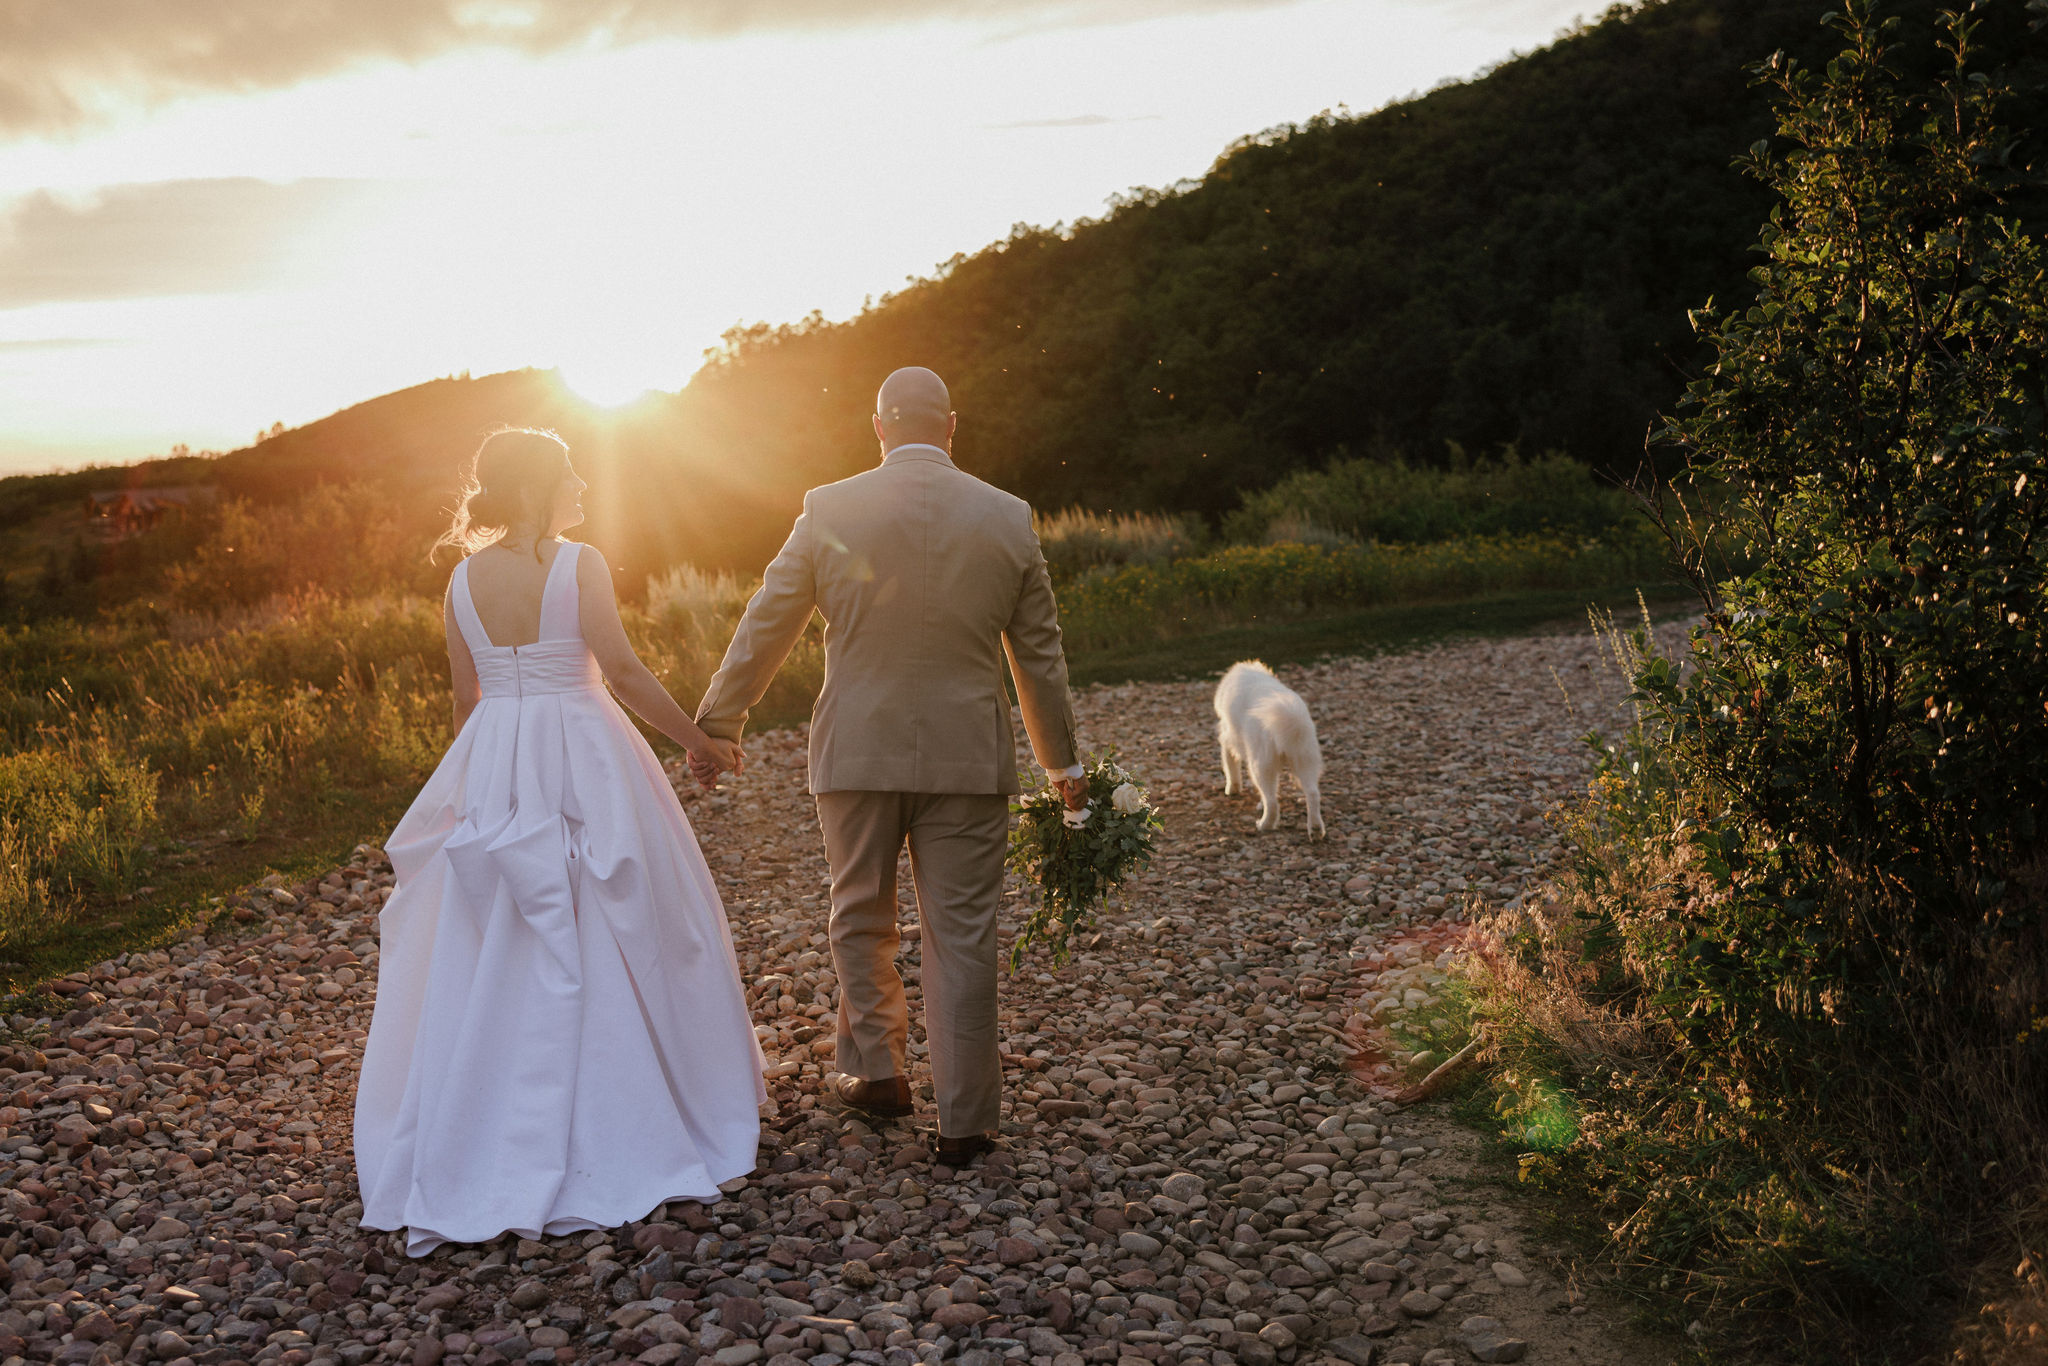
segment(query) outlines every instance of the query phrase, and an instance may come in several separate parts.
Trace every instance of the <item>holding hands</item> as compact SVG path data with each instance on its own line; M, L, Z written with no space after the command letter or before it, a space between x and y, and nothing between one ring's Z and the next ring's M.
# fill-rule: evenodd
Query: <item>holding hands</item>
M744 771L744 752L739 742L705 735L700 743L689 748L689 766L692 777L706 790L713 789L721 775L728 771L738 773Z

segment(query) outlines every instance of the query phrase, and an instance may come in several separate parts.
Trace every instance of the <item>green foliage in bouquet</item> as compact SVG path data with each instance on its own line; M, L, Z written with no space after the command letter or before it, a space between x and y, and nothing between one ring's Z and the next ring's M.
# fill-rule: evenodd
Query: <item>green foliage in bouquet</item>
M1068 961L1073 931L1090 923L1100 906L1153 858L1155 833L1162 823L1135 776L1107 756L1087 765L1088 800L1085 823L1072 824L1058 789L1048 785L1023 797L1012 809L1021 817L1011 834L1007 865L1038 890L1037 903L1013 943L1010 964L1014 972L1030 945L1046 944L1056 964Z

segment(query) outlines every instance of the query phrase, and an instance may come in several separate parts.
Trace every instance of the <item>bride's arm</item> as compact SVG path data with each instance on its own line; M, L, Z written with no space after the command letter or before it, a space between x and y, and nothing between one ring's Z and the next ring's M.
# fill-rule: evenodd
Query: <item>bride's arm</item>
M480 685L473 657L454 615L452 596L453 578L444 599L444 624L450 667L453 713L453 735L459 733L480 699Z
M738 772L742 761L738 744L707 735L672 697L638 657L623 629L610 576L600 554L580 555L576 566L582 634L613 691L635 714L697 758L717 764L721 768Z

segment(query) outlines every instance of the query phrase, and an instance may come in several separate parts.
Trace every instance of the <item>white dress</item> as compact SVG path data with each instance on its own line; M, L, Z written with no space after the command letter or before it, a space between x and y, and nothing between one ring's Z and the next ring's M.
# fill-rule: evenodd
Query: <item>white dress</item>
M763 1071L720 898L697 843L655 756L606 689L579 627L575 543L562 544L545 580L537 644L500 648L488 640L469 597L467 560L454 571L452 610L477 666L482 698L387 843L397 882L380 918L381 953L375 1007L355 1108L355 1150L366 1228L408 1230L407 1252L418 1257L445 1241L479 1243L509 1230L527 1238L620 1225L673 1198L716 1199L716 1186L755 1166Z

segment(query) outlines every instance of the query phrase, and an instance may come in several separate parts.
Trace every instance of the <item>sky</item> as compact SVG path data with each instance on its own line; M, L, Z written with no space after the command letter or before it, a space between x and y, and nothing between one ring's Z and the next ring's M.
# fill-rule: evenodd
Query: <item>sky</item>
M1596 5L1583 0L349 0L345 5L237 0L11 0L0 12L0 474L135 460L173 448L233 450L276 421L293 427L359 401L443 375L545 366L597 403L681 386L730 326L822 314L834 320L1025 223L1044 226L1102 215L1116 194L1200 177L1234 139L1328 111L1366 112L1542 45Z

